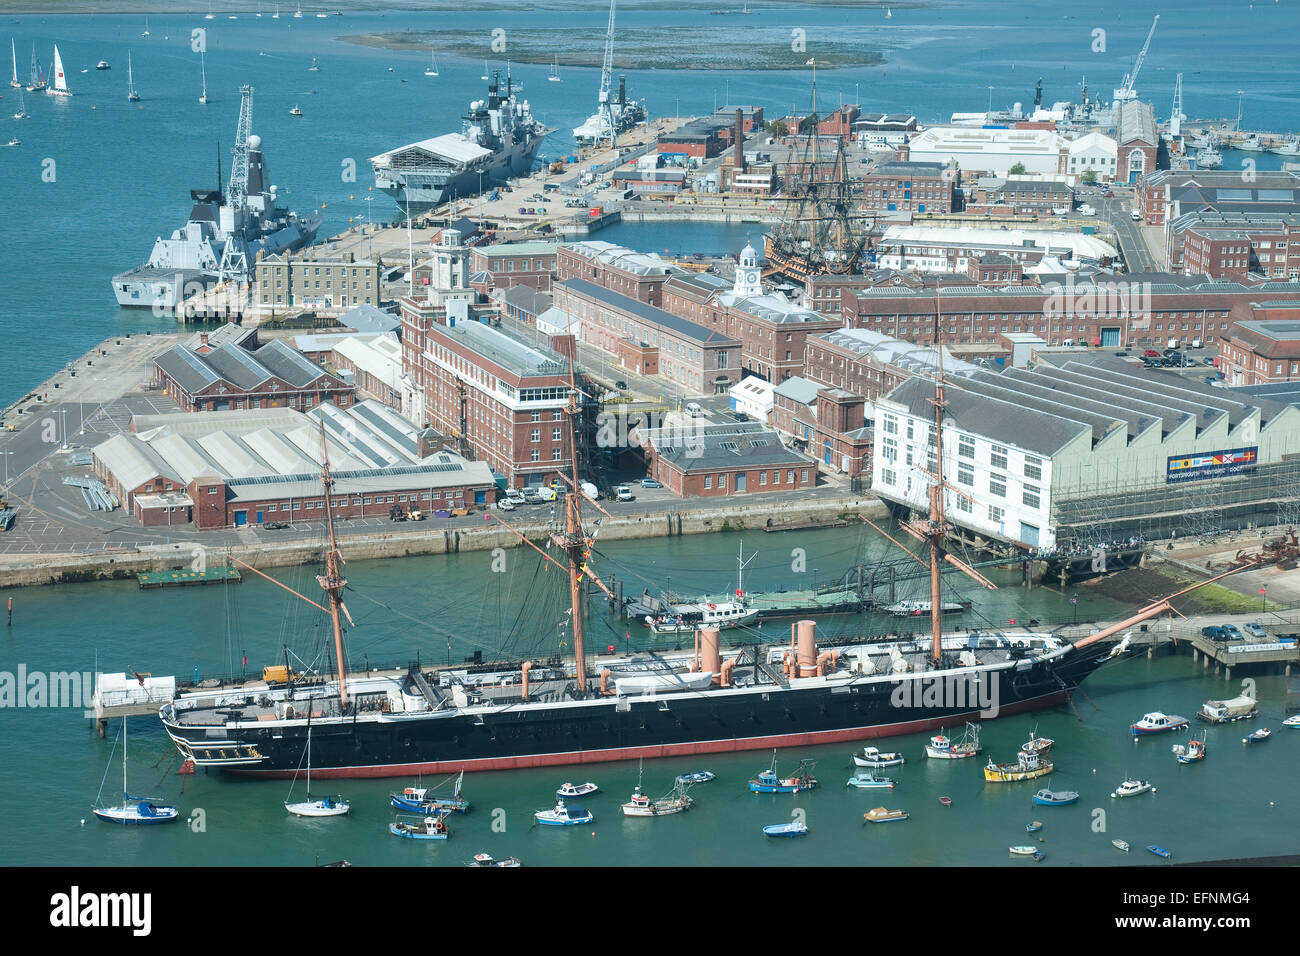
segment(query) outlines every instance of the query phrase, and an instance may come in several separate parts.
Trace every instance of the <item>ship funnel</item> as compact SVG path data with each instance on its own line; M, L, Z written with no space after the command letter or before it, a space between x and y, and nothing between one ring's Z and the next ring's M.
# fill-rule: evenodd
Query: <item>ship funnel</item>
M713 682L716 683L720 680L721 660L719 649L719 628L715 626L701 628L701 671L711 673L713 677Z
M802 620L797 623L797 672L800 677L815 676L817 669L816 623L812 620Z

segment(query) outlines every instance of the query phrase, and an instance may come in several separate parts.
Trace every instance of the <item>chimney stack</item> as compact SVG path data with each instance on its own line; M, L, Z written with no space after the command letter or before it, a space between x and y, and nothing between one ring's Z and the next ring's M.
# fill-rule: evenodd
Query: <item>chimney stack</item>
M734 188L734 176L744 172L744 155L743 151L744 141L744 120L742 108L737 108L735 116L733 174L733 190Z

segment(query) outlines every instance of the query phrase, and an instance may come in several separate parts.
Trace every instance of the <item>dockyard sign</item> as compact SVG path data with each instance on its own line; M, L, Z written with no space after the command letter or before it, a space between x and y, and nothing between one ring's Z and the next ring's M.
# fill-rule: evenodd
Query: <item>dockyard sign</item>
M1257 464L1258 446L1184 456L1169 457L1167 461L1166 483L1185 482L1253 473Z

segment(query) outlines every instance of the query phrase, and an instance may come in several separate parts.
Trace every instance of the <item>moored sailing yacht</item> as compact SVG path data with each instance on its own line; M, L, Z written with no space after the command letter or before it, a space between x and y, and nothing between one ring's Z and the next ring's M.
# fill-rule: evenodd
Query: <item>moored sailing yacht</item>
M94 808L92 811L96 817L106 822L128 825L147 825L176 821L179 817L179 811L174 807L156 803L149 799L130 796L127 781L127 718L123 717L121 740L123 756L123 802L121 806Z
M127 98L129 102L139 102L140 96L136 90L133 83L133 77L131 56L128 52L128 91Z
M22 84L18 79L16 60L16 50L14 41L11 37L12 77L9 85L14 88L21 89Z

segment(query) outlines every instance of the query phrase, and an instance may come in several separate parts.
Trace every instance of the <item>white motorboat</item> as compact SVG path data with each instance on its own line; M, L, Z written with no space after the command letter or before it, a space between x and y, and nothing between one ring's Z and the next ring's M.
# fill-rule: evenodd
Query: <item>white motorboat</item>
M1188 719L1177 715L1167 715L1161 712L1151 712L1146 714L1138 721L1131 725L1130 730L1134 736L1142 736L1174 731L1187 728L1189 724Z
M589 811L579 806L567 806L563 800L559 800L554 809L535 811L535 818L538 824L551 826L572 826L594 822L594 815Z
M1296 714L1283 721L1283 726L1291 728L1295 728L1300 727L1300 714Z
M892 778L878 777L874 774L856 774L847 781L845 785L861 789L894 789L896 785Z
M1139 795L1143 793L1150 792L1155 793L1157 789L1147 781L1142 780L1126 779L1111 794L1112 798L1129 797Z
M874 747L864 747L862 754L853 754L854 763L860 767L880 768L905 764L904 755L894 752L882 752Z
M576 786L569 782L565 782L556 792L557 798L565 799L585 796L597 792L599 788L594 783L588 782Z
M926 755L933 759L960 759L977 755L981 749L979 742L979 728L977 724L968 723L966 731L961 740L956 742L941 734L932 736L925 748Z

